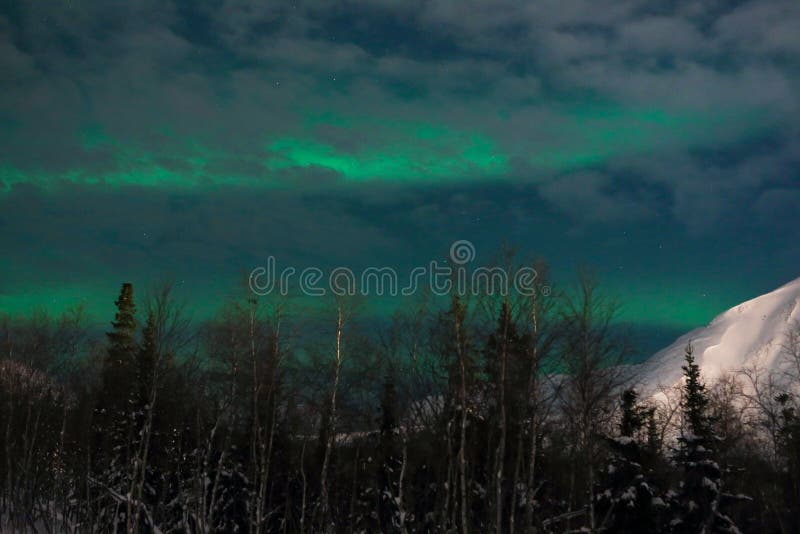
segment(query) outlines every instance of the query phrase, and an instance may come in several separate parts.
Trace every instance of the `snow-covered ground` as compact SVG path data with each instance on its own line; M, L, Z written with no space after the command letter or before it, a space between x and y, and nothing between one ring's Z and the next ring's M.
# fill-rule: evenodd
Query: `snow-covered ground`
M796 327L800 317L800 277L773 291L738 305L719 315L707 326L696 329L684 335L640 365L637 381L643 391L653 392L662 386L668 387L680 382L686 345L691 342L696 360L706 381L711 382L726 372L736 371L757 361L764 368L775 368L779 363L781 350L786 341L787 331Z

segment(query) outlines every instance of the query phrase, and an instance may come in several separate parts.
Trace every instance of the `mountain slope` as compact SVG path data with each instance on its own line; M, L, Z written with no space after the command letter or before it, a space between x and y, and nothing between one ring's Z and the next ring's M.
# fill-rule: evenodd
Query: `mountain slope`
M696 329L682 336L640 365L638 381L644 391L652 391L661 386L672 386L680 380L686 345L691 342L697 362L706 381L713 381L726 371L731 371L744 367L758 358L760 364L766 367L775 367L778 363L779 355L788 331L800 321L800 277L776 290L740 304L719 315L707 326Z

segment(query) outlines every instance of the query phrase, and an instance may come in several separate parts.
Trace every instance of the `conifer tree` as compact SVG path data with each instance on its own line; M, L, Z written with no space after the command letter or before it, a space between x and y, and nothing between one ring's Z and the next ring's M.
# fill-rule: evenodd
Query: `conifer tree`
M633 388L623 392L620 405L622 412L619 425L619 436L608 439L611 451L610 460L601 488L598 492L596 509L598 514L600 531L612 533L639 532L652 532L657 530L658 518L661 511L661 500L655 498L655 491L643 467L645 454L639 438L644 426L647 410L638 404L638 394Z
M135 453L135 405L136 363L138 347L135 337L136 332L135 308L132 283L124 283L115 304L117 308L111 331L107 333L108 346L102 369L102 383L95 410L93 453L94 480L111 504L115 501L114 492L125 495L129 490L133 474L128 465ZM124 516L118 513L115 506L111 505L100 513L115 514L103 519L119 529L125 529L130 514Z
M136 374L135 364L138 352L138 347L135 337L136 331L135 308L132 283L124 283L115 304L117 308L111 331L106 334L108 342L106 356L103 362L101 378L102 382L97 402L97 415L98 445L103 442L108 446L111 442L108 438L123 431L131 412L131 403ZM117 436L117 441L125 441L125 436Z
M676 533L717 532L737 532L738 530L729 517L722 513L722 472L714 457L714 447L717 440L714 432L712 419L708 413L709 398L705 385L701 379L699 367L695 361L691 345L687 345L685 357L683 395L681 406L684 426L678 439L679 444L676 459L683 468L684 478L676 501L672 503L675 515L670 524L671 530Z
M637 404L638 394L635 389L626 389L621 396L621 406L620 435L626 437L634 437L638 431L642 428L645 414L645 411Z
M646 411L647 453L652 458L656 458L660 456L661 452L661 440L658 429L655 414L657 409L651 408Z
M113 330L107 333L108 345L107 354L103 370L103 393L101 401L107 412L113 413L126 412L131 388L135 371L134 364L138 350L135 337L136 331L135 308L132 283L123 283L119 297L115 302L117 310L112 326Z
M156 324L154 315L151 312L148 316L146 324L142 332L142 342L137 354L136 368L137 394L137 409L142 410L149 401L151 396L157 356Z

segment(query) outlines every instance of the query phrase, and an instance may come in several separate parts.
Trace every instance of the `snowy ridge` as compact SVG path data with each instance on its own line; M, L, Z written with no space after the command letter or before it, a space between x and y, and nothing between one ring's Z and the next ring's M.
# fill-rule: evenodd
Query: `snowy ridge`
M680 381L686 344L691 342L696 360L706 381L711 382L728 371L735 371L758 360L759 365L772 369L778 365L780 352L788 331L800 321L800 277L771 292L752 299L730 309L713 319L709 325L690 331L640 365L637 382L644 391L654 391L663 386L669 387Z

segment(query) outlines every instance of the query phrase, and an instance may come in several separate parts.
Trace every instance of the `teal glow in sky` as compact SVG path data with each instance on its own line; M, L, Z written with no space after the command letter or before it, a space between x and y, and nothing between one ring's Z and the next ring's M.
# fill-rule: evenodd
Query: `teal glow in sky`
M800 43L774 35L794 35L800 12L793 0L725 4L703 0L688 10L669 2L644 8L611 1L570 0L555 6L486 0L471 3L475 16L465 17L440 0L421 4L376 1L332 6L224 1L215 3L120 4L103 1L63 3L18 2L0 5L0 312L84 303L94 315L107 314L119 282L173 279L207 313L269 254L294 267L391 265L404 270L442 256L455 239L470 239L487 258L503 242L550 260L556 281L568 281L578 264L593 267L623 305L623 319L647 329L683 330L702 324L727 307L800 276L800 242L791 223L800 204L800 131L794 119L800 109Z
M135 186L170 189L196 189L219 186L272 187L294 185L286 173L296 169L330 173L345 182L381 181L430 184L459 181L505 179L514 171L513 160L527 164L539 175L597 167L621 158L641 156L681 147L701 147L751 126L746 113L719 111L716 115L705 110L681 111L648 110L605 104L562 109L557 106L545 133L532 124L530 138L503 139L502 132L494 138L489 134L452 128L442 123L413 122L326 113L306 116L303 122L306 126L294 136L281 136L264 128L264 148L248 151L229 151L205 142L198 136L162 133L160 142L148 147L126 142L106 134L102 125L95 124L75 132L75 140L88 160L101 155L108 163L100 169L85 166L79 159L72 166L59 170L48 169L41 165L26 169L10 164L0 165L0 182L6 190L18 183L33 183L49 189L67 183L112 187ZM354 147L342 147L329 140L332 129L346 140L349 133L359 140ZM494 127L510 126L509 121L500 120ZM246 171L233 168L226 170L226 165L246 167ZM536 175L517 179L523 181L536 180Z

